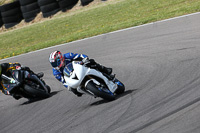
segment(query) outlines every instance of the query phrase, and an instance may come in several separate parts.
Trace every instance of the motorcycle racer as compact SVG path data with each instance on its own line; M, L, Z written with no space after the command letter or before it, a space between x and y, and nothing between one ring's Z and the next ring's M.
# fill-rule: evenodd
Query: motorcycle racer
M3 63L1 64L0 65L0 88L1 92L5 94L6 95L12 95L14 99L15 98L17 100L23 97L19 96L21 95L14 94L10 94L9 90L8 92L7 89L3 84L2 74L3 74L8 77L12 76L11 75L11 71L9 70L20 70L20 69L28 71L31 73L35 73L29 69L31 68L25 66L21 66L21 64L19 63ZM42 73L35 74L39 77L42 77L43 75L43 73ZM31 78L31 77L32 76L28 77ZM12 82L11 80L10 82Z
M7 91L5 86L3 85L1 75L2 77L2 73L3 74L7 76L10 76L11 74L9 70L14 69L16 69L17 67L17 69L21 67L21 64L17 63L3 63L1 64L0 65L0 89L2 92L3 93L6 95L9 95L10 94L9 91Z
M114 75L111 75L112 71L112 68L108 68L95 62L95 60L93 59L89 59L87 55L84 54L72 53L71 52L63 54L59 51L55 51L51 53L49 57L49 61L53 68L53 74L57 80L58 80L63 83L63 84L68 90L73 92L76 95L80 97L81 95L82 97L82 93L80 93L75 89L77 88L71 88L65 83L63 71L66 65L72 62L73 61L83 61L85 65L85 66L96 69L97 70L103 73L109 80L113 80L114 79Z

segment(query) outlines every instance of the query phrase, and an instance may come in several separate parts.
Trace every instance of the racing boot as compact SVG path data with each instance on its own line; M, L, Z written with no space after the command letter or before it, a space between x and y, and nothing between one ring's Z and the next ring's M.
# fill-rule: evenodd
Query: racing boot
M96 64L97 69L101 72L102 72L104 76L105 76L110 80L114 80L115 79L115 75L112 75L112 68L108 68L99 64Z
M112 73L112 68L108 68L104 66L99 64L93 59L89 59L89 61L85 63L86 66L92 68L94 68L100 71L100 72L105 73L109 75Z
M112 71L112 68L108 68L104 66L97 63L96 66L99 71L106 74L111 75Z

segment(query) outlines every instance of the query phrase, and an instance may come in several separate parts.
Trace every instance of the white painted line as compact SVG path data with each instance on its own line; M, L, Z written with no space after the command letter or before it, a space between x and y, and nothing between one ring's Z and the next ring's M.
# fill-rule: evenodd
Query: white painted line
M90 39L91 39L105 35L110 34L116 33L124 31L131 30L133 29L142 27L158 23L160 23L173 20L176 19L182 18L194 15L196 15L200 14L200 12L196 12L196 13L189 14L181 16L176 17L163 20L155 22L145 24L133 27L128 28L115 31L107 33L106 33L99 35L86 38L74 41L67 43L62 44L53 46L46 48L34 51L19 55L12 57L7 58L5 59L1 59L0 61L1 61L14 58L19 56L23 56L24 55L38 52L49 49L61 46L68 44L79 42L84 41Z

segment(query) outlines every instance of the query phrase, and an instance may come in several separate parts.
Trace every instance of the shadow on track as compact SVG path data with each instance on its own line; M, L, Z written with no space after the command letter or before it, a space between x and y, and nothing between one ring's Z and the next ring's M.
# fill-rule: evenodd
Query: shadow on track
M49 98L53 96L62 91L64 90L59 90L61 91L55 91L50 93L50 97L46 98L42 98L41 100L41 98L37 98L31 99L21 104L21 105L25 105L30 104L35 102L44 100Z
M103 99L98 101L97 101L89 105L93 106L100 105L106 103L111 102L113 101L108 101ZM128 90L123 93L124 94L117 95L115 100L116 100L129 94L133 92L133 91L137 91L135 90Z

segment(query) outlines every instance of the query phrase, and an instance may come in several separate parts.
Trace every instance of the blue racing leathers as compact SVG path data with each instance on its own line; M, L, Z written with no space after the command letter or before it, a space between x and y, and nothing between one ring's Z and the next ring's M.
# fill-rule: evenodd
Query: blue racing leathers
M63 84L67 89L68 86L65 82L64 77L63 70L65 66L75 60L82 60L84 58L89 57L87 55L75 53L67 53L63 55L64 59L64 64L66 65L62 67L58 70L54 68L53 69L53 74L57 80L58 80L63 83Z

